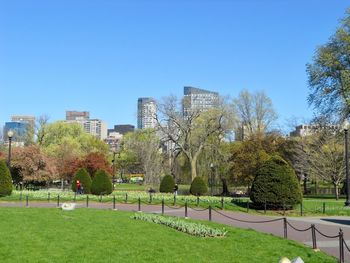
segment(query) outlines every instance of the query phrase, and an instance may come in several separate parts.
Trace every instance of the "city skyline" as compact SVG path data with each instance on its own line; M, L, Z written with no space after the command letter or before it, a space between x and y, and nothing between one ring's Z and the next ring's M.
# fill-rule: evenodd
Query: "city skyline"
M166 3L159 1L121 1L62 1L54 3L43 1L14 1L3 3L0 12L0 91L5 95L0 107L0 126L10 120L10 116L21 114L39 116L45 114L50 115L50 121L64 120L66 110L89 111L95 116L107 122L110 129L115 124L137 124L137 99L141 97L160 99L171 94L181 97L183 86L191 86L219 92L222 96L236 97L241 90L246 89L251 91L264 90L272 100L279 117L278 124L284 125L286 119L294 116L312 118L312 110L307 104L308 85L305 64L311 62L315 49L326 42L336 29L348 6L348 1L281 1L269 0L262 3L258 1L170 1Z

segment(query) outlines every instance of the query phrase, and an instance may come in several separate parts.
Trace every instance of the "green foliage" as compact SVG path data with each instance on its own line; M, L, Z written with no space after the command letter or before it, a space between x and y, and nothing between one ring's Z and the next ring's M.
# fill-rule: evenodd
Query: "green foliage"
M307 71L309 80L310 92L308 99L310 104L318 111L317 115L323 119L327 117L333 118L337 120L341 120L349 116L350 108L350 91L349 87L350 81L350 60L348 59L350 55L350 9L348 9L346 18L342 20L342 22L340 26L326 44L318 47L311 63L307 65Z
M0 196L4 196L11 195L12 189L12 180L10 172L4 160L0 160Z
M168 175L167 175L165 176L164 176L161 182L160 187L160 192L165 193L172 193L174 190L175 182L172 176Z
M290 207L301 202L302 200L302 196L301 189L294 171L287 162L277 155L270 158L270 159L263 163L259 170L258 170L251 189L250 198L256 206L263 206L265 202L270 208L280 208L284 205Z
M95 175L92 181L91 189L91 193L97 195L107 195L112 193L112 183L110 178L107 172L103 170L99 170L97 171L96 171Z
M166 225L167 226L188 234L199 237L224 237L227 232L223 229L216 229L202 224L189 222L179 219L181 218L170 217L166 217L157 215L147 214L136 214L130 217L137 220L141 220L158 224Z
M91 185L92 183L91 178L89 174L85 168L81 168L76 172L72 182L72 189L75 193L77 190L76 186L76 182L78 179L83 187L83 189L85 194L90 194L91 192Z
M196 177L192 182L190 189L190 193L193 195L198 196L203 195L208 192L208 188L207 186L202 178L203 177Z

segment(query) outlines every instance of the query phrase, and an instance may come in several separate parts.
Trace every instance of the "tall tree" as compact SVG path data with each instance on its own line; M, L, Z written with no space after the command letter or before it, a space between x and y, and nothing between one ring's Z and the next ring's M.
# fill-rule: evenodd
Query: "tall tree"
M248 137L257 133L261 134L269 130L274 122L277 118L277 115L273 107L271 99L262 91L251 93L246 90L240 92L237 98L233 100L233 106L237 116L238 116L239 120L237 124L238 125L237 129L243 129L248 133L246 134Z
M125 155L133 156L133 159L139 163L142 167L145 174L145 183L150 184L159 184L162 176L162 156L160 150L160 143L159 139L154 130L150 129L146 129L142 130L138 130L133 133L129 133L123 137L122 144L123 142L123 150Z
M333 184L335 192L336 199L340 198L339 197L339 188L340 184L344 181L345 177L344 149L342 137L340 133L335 133L326 130L314 135L309 146L310 150L310 166L312 171L318 178L322 180Z
M218 107L205 110L197 108L192 109L187 111L185 116L182 115L182 108L190 108L186 104L191 103L185 99L180 102L175 96L171 96L164 99L163 102L158 104L158 113L156 117L157 118L158 128L163 136L163 140L172 142L177 151L182 152L187 157L191 167L191 175L192 181L197 175L197 162L200 155L211 137L216 136L224 136L225 132L230 128L231 115L226 103L222 102L218 103Z
M338 121L348 117L350 113L350 9L347 10L347 15L335 33L327 43L317 48L312 63L308 64L307 65L308 80L310 88L308 100L317 112L317 117L325 116L333 120Z

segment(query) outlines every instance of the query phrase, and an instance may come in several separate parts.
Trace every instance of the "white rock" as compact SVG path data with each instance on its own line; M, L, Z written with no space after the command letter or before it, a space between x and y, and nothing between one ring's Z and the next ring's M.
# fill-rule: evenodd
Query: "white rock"
M76 204L72 203L63 203L61 206L62 210L65 211L71 211L75 209Z
M291 263L291 262L288 258L284 257L280 259L279 263Z
M304 263L304 261L299 257L298 257L294 259L293 258L292 263Z

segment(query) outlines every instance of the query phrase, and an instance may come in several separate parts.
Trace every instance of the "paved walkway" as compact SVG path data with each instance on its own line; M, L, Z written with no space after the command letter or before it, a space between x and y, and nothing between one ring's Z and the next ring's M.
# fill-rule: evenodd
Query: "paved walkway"
M294 240L305 244L312 247L312 235L311 230L300 232L293 229L292 227L301 230L309 228L313 224L323 234L329 236L338 236L340 228L344 231L344 241L350 246L350 217L329 217L301 217L297 218L291 217L287 217L289 225L287 229L288 239ZM212 210L212 221L241 228L248 228L282 237L284 236L284 224L283 219L270 222L258 223L257 222L274 220L282 217L263 216L237 212L218 210ZM317 243L317 248L329 254L339 258L339 238L326 238L316 231ZM209 211L194 207L192 208L188 207L188 217L201 220L209 220ZM181 207L165 206L164 214L181 217L185 217L185 207ZM162 209L160 205L152 205L141 203L141 211L151 213L162 213ZM116 209L126 211L138 211L138 204L128 204L116 203ZM113 209L112 203L89 202L89 207L99 209ZM57 207L57 202L29 202L29 207ZM26 207L26 202L0 202L0 207ZM345 249L345 262L350 262L350 253ZM82 202L78 202L76 207L81 208L86 207L86 203Z

